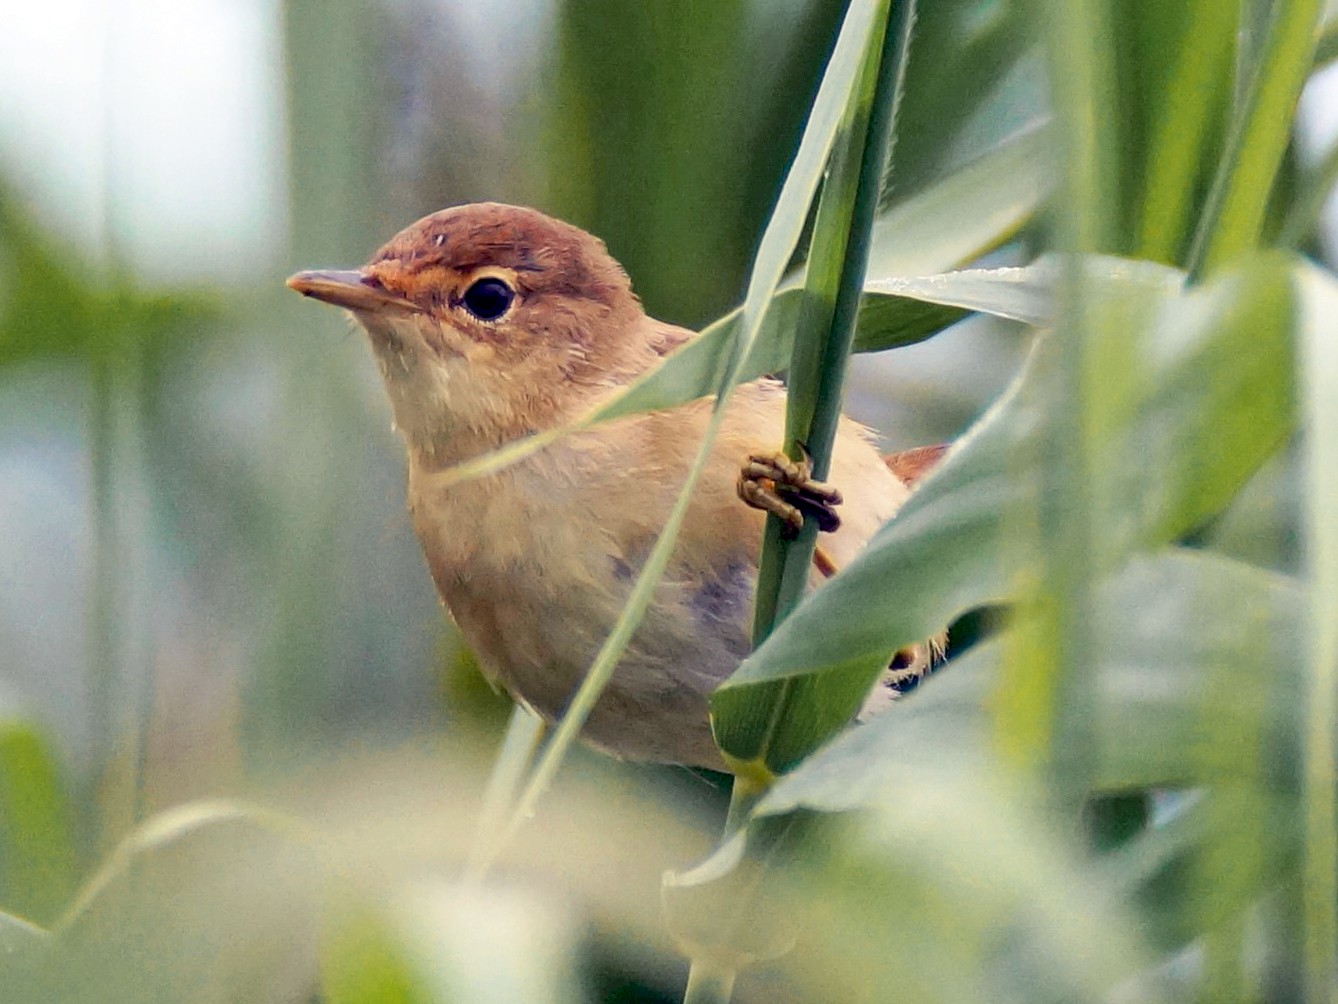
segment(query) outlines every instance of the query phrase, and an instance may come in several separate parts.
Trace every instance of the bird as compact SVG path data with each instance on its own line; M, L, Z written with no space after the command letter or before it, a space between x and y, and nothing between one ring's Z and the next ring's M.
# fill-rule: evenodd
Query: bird
M685 480L708 423L711 399L580 428L503 469L461 482L450 469L534 433L562 426L609 399L692 338L694 333L648 316L625 271L597 237L531 208L477 202L434 212L397 233L362 268L301 271L286 281L295 292L346 309L366 333L407 451L407 506L437 592L488 677L549 722L559 719L617 618ZM711 732L708 697L750 651L751 612L766 510L797 527L808 514L826 529L811 577L814 587L850 560L898 509L943 448L929 447L883 458L869 429L841 417L826 484L811 481L808 465L771 448L783 435L787 390L777 379L763 378L736 387L653 601L584 726L582 740L620 758L728 770ZM905 682L922 675L941 652L941 637L900 651L865 703L868 711L888 702Z

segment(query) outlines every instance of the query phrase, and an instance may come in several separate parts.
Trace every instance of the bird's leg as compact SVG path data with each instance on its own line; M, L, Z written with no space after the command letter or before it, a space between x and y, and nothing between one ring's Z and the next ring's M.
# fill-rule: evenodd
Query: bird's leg
M797 462L781 451L770 454L753 454L742 468L737 485L739 497L749 505L775 515L785 522L790 532L796 533L802 528L805 515L813 515L821 531L830 532L839 528L840 520L834 509L843 500L840 493L834 486L811 479L812 466L807 457Z

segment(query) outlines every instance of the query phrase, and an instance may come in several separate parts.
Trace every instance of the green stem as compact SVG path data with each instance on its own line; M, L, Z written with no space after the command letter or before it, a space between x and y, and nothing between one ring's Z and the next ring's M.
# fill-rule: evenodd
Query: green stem
M806 275L807 304L792 356L786 437L787 451L796 459L806 452L813 462L815 478L825 478L840 416L841 398L869 253L870 237L890 153L890 140L914 15L914 0L885 6L871 35L853 100L848 107L823 186ZM776 518L769 516L764 537L754 622L754 644L759 644L802 595L808 578L818 528L811 519L794 539L786 539ZM736 970L708 959L693 960L683 1004L713 1004L730 1000ZM754 803L764 793L765 783L736 775L725 835L743 828ZM790 687L782 684L775 694L778 714L789 699Z
M790 374L786 437L788 453L797 458L805 451L812 460L814 477L826 478L840 417L843 392L869 254L873 224L891 153L892 128L904 76L909 40L915 14L914 0L892 3L878 49L868 56L860 88L870 97L853 105L843 129L848 142L837 150L822 191L807 270L805 323L796 336ZM795 538L786 539L776 518L770 516L763 544L754 627L754 644L759 644L799 601L807 584L818 530L811 518Z

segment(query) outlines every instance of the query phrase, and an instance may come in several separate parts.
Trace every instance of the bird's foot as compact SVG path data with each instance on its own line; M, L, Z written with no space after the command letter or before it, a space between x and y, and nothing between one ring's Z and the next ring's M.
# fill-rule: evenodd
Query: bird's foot
M742 468L737 485L738 495L748 505L773 514L785 523L789 532L796 533L802 528L805 515L810 515L816 520L821 531L830 532L839 528L840 520L834 508L843 501L840 492L831 485L811 479L812 466L807 457L797 462L780 450L772 454L753 454Z

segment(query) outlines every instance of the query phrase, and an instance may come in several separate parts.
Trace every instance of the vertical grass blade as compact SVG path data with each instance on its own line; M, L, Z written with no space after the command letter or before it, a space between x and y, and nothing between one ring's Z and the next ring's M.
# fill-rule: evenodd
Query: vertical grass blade
M1304 987L1307 1004L1333 1004L1338 988L1338 802L1338 774L1334 771L1338 750L1338 322L1338 289L1331 279L1310 272L1302 276L1300 351L1306 436L1306 515L1311 603L1309 628L1310 658L1303 726L1304 855L1302 885Z
M1264 38L1240 61L1239 100L1210 194L1198 226L1188 265L1195 281L1258 243L1269 198L1290 137L1295 108L1312 63L1324 6L1321 0L1275 0L1268 14Z
M807 451L818 479L826 478L841 410L844 383L855 332L860 298L869 257L873 221L892 151L895 112L903 82L915 12L914 0L893 3L877 50L870 49L857 100L850 107L842 130L845 140L834 153L819 205L805 276L805 304L789 370L786 440L786 451L797 460ZM783 537L779 519L769 515L764 539L754 622L754 645L760 644L804 594L818 530L812 519L794 540Z
M1164 100L1152 128L1137 245L1138 255L1167 263L1177 263L1194 228L1195 191L1205 156L1205 141L1218 124L1223 99L1206 101L1204 95L1223 96L1231 58L1234 20L1216 0L1201 0L1190 5L1183 44L1179 47Z
M1004 675L996 690L995 743L1006 762L1051 780L1058 802L1075 808L1085 794L1090 773L1091 688L1090 643L1097 505L1091 490L1093 430L1102 423L1095 410L1093 361L1088 357L1089 327L1101 321L1089 308L1078 254L1109 247L1114 233L1116 157L1111 135L1101 124L1111 120L1115 93L1113 60L1105 41L1110 16L1102 0L1060 1L1043 6L1050 70L1060 129L1064 195L1056 226L1060 248L1070 254L1061 290L1061 304L1044 387L1045 404L1057 417L1039 448L1041 477L1034 518L1020 512L1010 514L1031 530L1039 571L1022 589L1018 604L1019 630L1012 633Z

